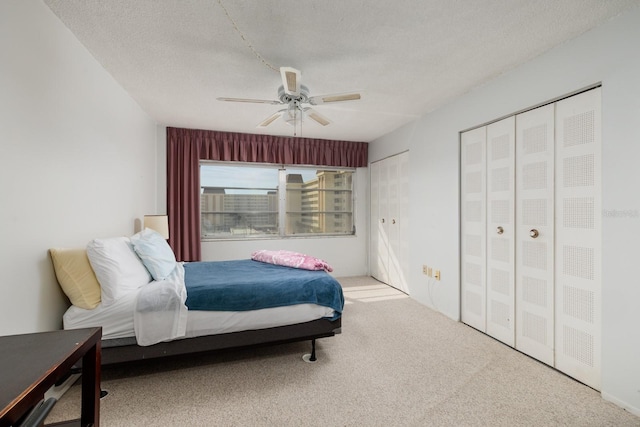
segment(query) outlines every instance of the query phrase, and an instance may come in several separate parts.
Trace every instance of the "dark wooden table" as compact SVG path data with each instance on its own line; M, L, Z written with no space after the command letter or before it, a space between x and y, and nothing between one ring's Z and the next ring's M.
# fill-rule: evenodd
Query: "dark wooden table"
M99 426L101 345L102 328L88 328L87 329L65 330L0 337L0 427L11 426L17 422L37 404L42 400L46 391L69 372L76 362L82 359L82 377L81 418L67 423L55 423L60 425Z

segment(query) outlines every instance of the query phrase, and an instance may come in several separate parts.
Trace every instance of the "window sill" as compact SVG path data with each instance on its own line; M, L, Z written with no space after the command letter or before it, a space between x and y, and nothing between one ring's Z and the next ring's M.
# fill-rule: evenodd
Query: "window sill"
M357 234L333 234L329 235L299 235L277 236L263 236L241 237L217 238L205 237L201 237L201 243L215 242L240 241L256 241L273 240L306 239L322 239L345 238L356 238Z

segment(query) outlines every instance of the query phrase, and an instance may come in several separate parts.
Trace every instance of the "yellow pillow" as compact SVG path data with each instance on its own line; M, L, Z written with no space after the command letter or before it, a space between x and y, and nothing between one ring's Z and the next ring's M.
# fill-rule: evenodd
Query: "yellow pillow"
M101 291L99 283L91 266L85 249L58 249L54 248L49 250L57 279L62 289L73 305L86 309L93 309L101 302Z

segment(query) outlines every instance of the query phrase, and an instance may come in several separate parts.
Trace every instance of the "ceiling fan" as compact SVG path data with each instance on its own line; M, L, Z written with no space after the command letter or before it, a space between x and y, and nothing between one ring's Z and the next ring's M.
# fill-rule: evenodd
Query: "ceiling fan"
M355 100L359 100L362 96L358 93L352 93L310 96L308 88L301 84L301 72L291 67L281 67L280 72L283 84L278 88L278 100L268 100L218 97L217 100L222 101L266 104L277 105L284 105L287 107L280 110L270 116L261 122L257 127L267 127L281 116L288 124L295 125L305 117L309 118L323 126L331 124L330 120L323 116L315 110L310 107L305 107L304 104L316 105Z

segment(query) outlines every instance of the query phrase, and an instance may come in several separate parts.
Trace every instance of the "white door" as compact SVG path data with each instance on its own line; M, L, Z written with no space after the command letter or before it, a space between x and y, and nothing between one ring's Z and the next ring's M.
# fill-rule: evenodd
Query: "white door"
M476 129L465 132L461 135L461 257L462 261L461 270L461 318L463 322L481 331L486 332L486 127Z
M553 366L554 360L554 181L554 105L550 104L521 114L516 116L516 322L516 348L525 353L543 362Z
M389 281L390 285L404 292L409 293L406 277L406 267L408 263L408 211L409 201L408 186L409 182L408 175L408 163L409 153L405 152L388 158L384 162L388 164L389 200L388 230L389 236L389 257L388 261Z
M602 197L601 174L601 92L599 88L461 134L461 311L462 321L492 336L596 389L601 386L601 281Z
M515 117L512 116L487 126L487 203L487 241L486 291L487 295L487 334L511 346L515 346L515 253L515 213Z
M602 208L601 193L601 151L600 88L558 102L556 108L556 215L555 298L556 302L555 317L555 358L556 368L596 389L600 389L601 339L601 214Z
M375 162L370 164L370 260L370 272L371 276L380 280L380 261L379 254L380 236L381 230L380 231L379 183L379 176L380 162Z
M371 272L372 276L387 284L389 280L388 260L389 256L389 223L388 219L389 211L389 205L388 196L389 192L388 173L388 164L384 161L380 161L371 164L371 182L372 180L371 199L372 208L371 217L371 261L372 265Z
M399 277L398 288L405 293L409 294L408 278L407 277L409 269L409 237L410 233L409 224L409 208L410 202L409 181L409 153L408 151L398 155L398 160L399 164L398 168L399 194L398 198L399 214L398 218L399 236Z
M388 265L388 284L397 288L400 281L399 248L400 246L399 209L399 182L398 178L399 172L399 167L398 156L392 156L382 161L387 168L388 208L388 215L387 224L389 248L387 261Z
M389 193L389 165L385 159L371 164L371 239L370 246L371 271L371 275L377 279L385 283L389 283L389 253L390 249L389 232L389 216L390 212Z
M377 279L407 293L408 289L406 274L409 256L408 251L408 237L409 175L408 151L370 164L371 184L371 253L370 257L371 267L371 275Z

